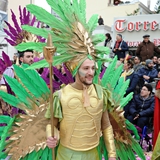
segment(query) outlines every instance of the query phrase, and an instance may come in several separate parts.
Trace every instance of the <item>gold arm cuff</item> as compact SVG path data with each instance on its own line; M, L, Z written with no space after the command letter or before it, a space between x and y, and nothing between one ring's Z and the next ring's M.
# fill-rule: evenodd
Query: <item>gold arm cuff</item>
M104 130L103 131L103 135L106 147L108 152L108 156L109 158L114 157L116 157L116 152L114 140L114 136L112 126L111 125Z
M49 123L46 127L46 136L48 137L52 137L51 129L51 125ZM59 132L59 131L54 125L54 137L58 138L56 139L59 140L60 139Z
M7 87L5 85L1 85L0 88L1 91L7 92Z

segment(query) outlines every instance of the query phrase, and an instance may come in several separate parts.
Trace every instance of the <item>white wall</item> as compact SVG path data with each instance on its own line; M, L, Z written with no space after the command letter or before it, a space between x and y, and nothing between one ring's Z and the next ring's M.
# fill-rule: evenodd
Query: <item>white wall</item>
M86 11L87 15L87 19L89 19L93 14L97 14L103 18L104 20L104 24L109 26L111 27L113 23L114 17L128 16L126 15L134 12L133 11L139 8L139 2L133 4L129 4L116 6L108 6L108 1L106 0L86 0L87 5L87 9Z

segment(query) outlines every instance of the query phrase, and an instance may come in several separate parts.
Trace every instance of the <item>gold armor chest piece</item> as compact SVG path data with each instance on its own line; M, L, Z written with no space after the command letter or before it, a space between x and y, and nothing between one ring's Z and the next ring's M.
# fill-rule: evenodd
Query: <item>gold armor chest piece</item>
M94 148L99 144L99 140L101 132L101 121L103 109L103 98L101 99L98 98L94 85L92 85L88 88L88 92L90 99L90 106L86 107L83 106L82 92L84 92L82 90L78 90L74 88L70 85L68 85L62 89L60 95L60 99L62 107L63 116L63 120L60 123L60 141L62 145L68 148L79 151L86 151Z

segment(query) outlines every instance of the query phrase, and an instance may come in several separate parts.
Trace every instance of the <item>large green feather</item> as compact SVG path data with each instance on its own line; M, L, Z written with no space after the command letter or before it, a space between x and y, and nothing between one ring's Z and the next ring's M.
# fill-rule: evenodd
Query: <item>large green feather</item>
M19 51L32 50L34 50L38 52L43 52L43 47L46 46L46 43L36 42L28 42L26 43L22 43L18 44L15 48Z
M66 21L66 18L60 8L58 4L58 1L50 0L46 0L49 5L50 5L54 12L56 12L56 15L57 13L59 17L64 21Z
M93 82L95 84L99 84L99 77L101 70L102 62L100 61L97 62L98 68L96 71L96 73L94 77Z
M32 104L29 102L29 98L31 102L32 97L31 96L31 95L28 94L28 93L23 87L17 80L6 75L4 76L11 88L14 93L16 93L16 96L18 96L19 100L23 100L23 101L27 107L28 106L30 109Z
M6 140L9 135L8 133L12 126L15 119L15 118L16 117L12 118L8 121L7 126L5 126L3 133L1 136L0 143L0 159L6 157L7 155L3 152L5 148L6 142ZM1 120L1 116L0 118Z
M11 119L11 117L9 116L4 115L0 115L0 123L8 123ZM1 128L1 127L0 126L0 128Z
M27 88L36 98L40 98L43 94L43 93L38 87L36 84L36 82L31 79L25 72L23 69L16 65L14 65L14 69L16 74L18 77L19 79L20 77L21 81L25 86L26 88L27 86Z
M86 22L86 1L84 0L80 0L79 3L80 12L81 12L84 22Z
M52 42L53 42L55 46L57 45L54 43L58 43L56 42L61 43L67 43L68 41L68 37L64 36L63 38L62 36L60 37L56 35L51 31L49 31L45 29L33 27L34 26L23 25L22 27L24 30L37 35L43 37L47 39L48 38L48 34L51 34L52 38Z
M51 34L52 36L53 32L47 30L42 28L39 28L27 25L23 25L22 28L22 29L26 31L37 35L45 38L48 38L48 34Z
M68 34L72 34L72 31L68 27L65 22L64 24L63 21L60 20L48 12L44 9L38 6L32 4L28 4L30 5L27 5L27 10L33 14L34 15L35 15L38 20L43 22L51 27L61 31L62 32L66 33L67 32Z
M111 88L113 88L114 89L117 84L119 78L122 72L123 65L119 66L114 72L114 76L113 74L112 81L110 82Z
M61 64L61 63L69 60L75 56L73 55L68 54L66 55L62 55L54 56L53 59L53 64L51 65L55 66ZM28 69L34 69L45 68L49 67L49 66L48 62L44 59L38 62L33 63L32 65L27 68Z
M36 79L36 84L40 90L44 93L44 94L43 98L44 96L46 101L49 97L50 93L49 87L48 89L46 82L45 84L45 82L35 70L26 70L27 75L33 80L31 81L35 81Z
M105 40L105 36L102 34L95 34L97 35L93 35L92 38L92 42L95 46L96 45L99 43L104 41Z
M110 53L110 49L108 47L96 46L95 47L96 54L109 54Z
M132 143L132 149L137 153L138 157L139 157L143 160L146 160L145 156L142 149L139 144L140 143L137 143L133 138Z
M128 103L133 97L133 92L130 93L125 97L121 100L120 104L121 108L125 107Z
M101 81L101 85L106 88L110 87L108 86L111 82L112 78L114 74L114 70L116 65L117 59L118 58L114 58L114 59L110 65L108 67L105 72Z
M96 26L97 28L98 19L98 15L96 14L94 15L89 19L88 24L90 34L93 30L95 30Z
M6 102L12 106L16 107L22 102L19 100L14 96L2 91L0 91L0 97Z

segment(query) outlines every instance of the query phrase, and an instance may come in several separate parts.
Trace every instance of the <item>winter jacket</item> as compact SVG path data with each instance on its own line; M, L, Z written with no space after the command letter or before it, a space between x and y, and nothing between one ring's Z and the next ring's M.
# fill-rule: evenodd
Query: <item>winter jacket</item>
M136 71L136 74L139 70L140 69L144 67L144 65L140 64L135 64L133 67L135 73Z
M121 58L125 58L126 54L126 51L128 51L128 46L126 42L124 41L122 41L119 46L120 49L121 47L121 50L118 50L118 49L115 51L114 51L116 43L115 44L113 50L113 52L115 53L115 57L117 55L119 61L120 59Z
M136 51L136 55L141 57L143 62L144 61L147 59L151 59L154 55L154 51L155 52L160 54L160 50L157 46L153 45L155 44L149 41L148 43L145 43L144 41L140 43Z
M135 95L133 99L129 108L129 113L130 115L134 115L139 114L141 118L142 117L149 117L153 116L154 110L155 101L154 96L151 96L146 99L142 99L144 98L139 95Z
M159 73L160 69L160 64L158 64L154 67Z
M126 80L130 79L128 80L130 80L129 86L126 92L126 96L127 95L131 92L133 92L136 88L136 86L139 80L139 76L135 73L130 74L132 75L126 76Z
M144 81L149 83L153 81L155 77L156 78L158 74L158 73L156 69L155 68L151 69L149 69L149 68L145 66L144 68L139 69L139 71L137 73L139 77L140 78L144 79ZM149 76L151 78L149 80L145 80L143 77L143 75Z

